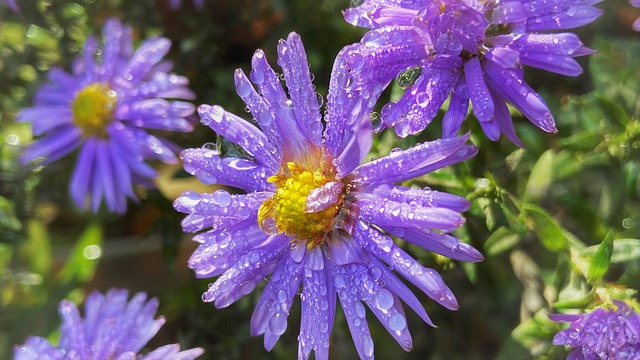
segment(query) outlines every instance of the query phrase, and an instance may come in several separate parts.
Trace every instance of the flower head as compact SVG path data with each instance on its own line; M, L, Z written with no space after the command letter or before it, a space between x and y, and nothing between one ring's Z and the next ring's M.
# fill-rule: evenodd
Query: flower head
M550 315L551 319L556 321L571 322L568 328L557 333L553 339L553 345L566 345L573 350L568 358L573 360L606 359L625 360L640 359L640 315L634 312L630 306L623 302L615 301L610 308L601 307L582 315L570 315L560 314Z
M522 64L565 75L576 76L583 71L573 58L593 53L573 33L539 33L573 28L589 23L599 16L601 11L591 6L599 0L442 0L430 1L363 0L344 12L345 19L352 24L372 29L363 38L360 43L351 46L348 60L354 79L354 87L362 86L364 92L380 93L396 76L399 86L406 90L401 99L384 107L381 115L384 126L395 126L396 133L403 137L423 130L435 116L445 100L451 95L449 107L443 121L443 137L452 137L458 132L467 113L470 100L473 107L473 111L487 137L496 142L502 132L513 142L522 146L516 135L505 101L510 102L538 127L548 132L556 132L554 120L545 102L523 79Z
M179 9L182 4L182 0L169 0L169 4L172 9ZM196 9L203 9L204 7L204 0L193 0L193 3Z
M221 275L202 297L222 309L249 293L270 273L270 278L252 316L250 333L264 336L265 349L271 350L286 328L288 314L299 289L302 313L299 340L299 357L307 358L313 350L317 359L326 359L336 307L336 293L342 306L360 358L373 359L373 343L366 319L365 304L406 351L412 344L401 300L429 324L433 324L418 299L390 268L407 279L433 299L449 309L457 309L456 299L437 272L424 267L393 242L392 235L429 250L463 261L481 261L482 254L448 233L464 223L460 213L470 206L466 199L444 192L393 185L469 158L476 154L476 148L465 144L467 136L427 142L406 150L396 149L388 156L360 165L370 148L372 140L371 113L375 100L347 90L348 75L342 54L336 60L331 79L323 132L320 97L314 91L304 48L298 35L292 32L286 41L282 39L278 46L278 58L288 90L288 97L277 75L267 62L262 51L258 49L252 60L251 80L257 87L257 91L241 69L235 72L236 90L255 119L253 123L215 106L201 105L199 111L202 121L225 139L219 149L211 146L185 150L182 154L186 170L208 184L219 184L239 188L247 193L234 195L222 189L208 195L187 191L173 203L177 210L188 214L183 223L184 231L200 233L193 238L201 244L189 260L189 265L201 279Z
M638 31L640 31L640 17L637 19L636 19L632 25L633 30ZM629 2L632 6L636 7L640 7L640 0L629 0Z
M16 2L16 0L0 0L0 3L3 3L8 5L13 11L17 11L19 10L18 6Z
M77 308L71 301L63 300L58 307L63 322L61 329L60 342L58 346L51 345L46 339L39 337L30 337L24 345L16 346L14 350L14 360L25 360L47 359L56 360L87 360L110 359L126 360L130 359L151 360L188 360L195 359L203 353L202 349L196 348L181 352L178 344L165 345L145 355L138 355L138 353L163 325L165 320L161 317L157 319L153 318L158 307L158 301L154 298L147 300L145 293L137 293L129 302L127 290L111 289L104 295L97 292L90 293L85 302L85 319L81 317Z
M88 37L84 47L84 56L75 60L71 74L55 67L48 74L49 82L41 87L36 94L33 107L22 110L18 116L18 121L31 122L34 135L45 135L27 148L21 159L26 162L45 156L44 164L52 162L80 148L77 162L71 178L70 191L75 202L80 206L85 206L85 199L89 197L93 211L97 210L103 198L111 211L124 212L126 208L126 197L135 199L132 183L148 184L157 174L144 160L157 159L167 163L177 162L171 143L147 133L146 129L190 131L193 127L185 118L193 113L195 107L187 102L164 99L192 99L194 94L187 88L188 79L167 72L171 67L170 63L161 61L170 48L170 41L162 37L145 40L137 50L132 49L131 28L122 25L118 20L111 19L104 26L104 46L99 47L96 38Z

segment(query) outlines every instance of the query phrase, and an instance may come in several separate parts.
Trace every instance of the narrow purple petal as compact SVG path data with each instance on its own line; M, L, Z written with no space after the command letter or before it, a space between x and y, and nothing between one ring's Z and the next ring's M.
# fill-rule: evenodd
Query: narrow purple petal
M253 192L248 194L236 195L232 195L224 190L218 190L211 194L201 194L191 191L186 191L174 201L173 205L176 210L191 215L184 219L182 224L184 232L194 232L212 227L214 230L219 227L229 227L242 221L257 219L257 212L262 202L271 197L274 193L266 192Z
M461 261L476 262L482 261L484 258L480 252L468 244L461 242L453 235L441 233L408 227L394 228L387 226L380 227L391 234L425 249L453 259Z
M444 283L438 273L432 269L425 268L395 245L391 239L362 221L357 221L354 236L358 244L393 268L399 273L431 298L447 308L453 310L457 309L458 305L454 295L451 291Z
M89 358L90 354L87 352L88 346L83 329L82 319L76 306L71 301L63 300L59 306L59 312L63 322L61 328L60 345L64 350L75 352L79 358Z
M136 84L143 80L154 66L165 56L171 46L171 42L165 38L154 38L145 40L132 56L127 65L122 71L121 75L125 80L131 84Z
M517 146L524 148L524 145L518 137L515 131L512 118L509 111L504 99L500 96L490 89L494 102L494 112L495 118L500 128L500 131L505 134L508 139Z
M213 302L217 308L223 308L229 306L243 296L250 293L260 281L273 270L277 262L281 261L285 255L289 247L289 242L275 241L258 249L251 251L245 255L229 269L223 273L209 289L203 295L203 301L209 302Z
M392 151L390 155L359 166L352 173L355 184L367 186L404 181L450 164L465 160L475 155L477 148L464 145L469 136L468 134L460 137L443 139L423 143L409 149Z
M554 120L549 109L540 96L528 85L523 80L514 70L501 68L497 65L487 55L487 60L484 65L485 72L492 88L501 96L508 100L530 120L537 126L543 130L549 132L557 132Z
M468 88L470 99L473 106L473 111L475 115L480 122L489 122L493 116L494 110L493 101L490 94L484 79L484 75L479 58L477 57L473 57L464 63L464 72Z
M576 28L590 23L597 19L602 14L602 10L589 6L570 6L568 9L560 13L547 14L528 18L526 26L526 30L532 32L550 30L563 30Z
M73 115L71 111L68 107L61 105L53 105L51 106L37 106L21 110L17 116L16 120L20 122L30 122L32 125L32 130L34 135L38 136L53 130L57 127L72 123Z
M311 81L311 76L305 50L299 35L293 32L289 34L286 41L281 39L278 45L278 63L282 68L292 104L296 120L305 137L312 143L317 145L321 145L323 127L321 121L318 98Z
M74 126L68 125L64 125L59 127L47 135L28 146L20 158L21 162L25 164L40 157L45 157L44 164L51 163L76 149L81 143L81 133L79 129Z
M443 118L442 123L442 133L444 138L448 138L455 137L460 129L461 125L467 114L469 105L469 97L467 85L464 81L459 81L452 92L448 109Z
M324 268L326 259L323 255L321 249L317 247L309 251L303 281L303 288L301 296L301 320L298 351L298 358L307 359L313 349L317 360L328 360L329 341L335 317L336 297L332 278Z
M339 178L345 177L351 173L361 162L369 152L373 141L373 134L371 121L365 118L353 125L350 132L350 136L344 148L337 158L334 161Z
M456 229L464 223L464 219L458 212L445 208L441 208L425 207L413 204L401 203L393 201L373 195L362 194L358 194L359 212L360 217L370 222L381 226L400 227L412 227L433 229L437 229L445 231L452 231Z
M276 148L270 144L265 135L258 129L246 121L231 113L227 112L220 106L215 106L201 105L198 109L203 124L208 126L216 132L230 141L241 146L261 164L275 171L279 169L280 165Z
M186 149L180 154L184 164L185 171L197 177L205 184L217 184L231 186L249 191L257 191L272 190L272 185L266 181L267 177L273 175L274 171L268 169L249 160L231 157L221 157L217 150L206 148L198 148L194 149Z
M97 141L93 139L89 139L82 147L73 171L69 188L72 197L77 205L83 209L85 206L85 200L94 172L94 160L96 152Z
M432 190L428 188L420 189L384 184L373 189L371 193L397 202L410 204L410 203L426 207L438 207L447 208L459 212L465 212L470 206L470 202L463 197L443 192Z

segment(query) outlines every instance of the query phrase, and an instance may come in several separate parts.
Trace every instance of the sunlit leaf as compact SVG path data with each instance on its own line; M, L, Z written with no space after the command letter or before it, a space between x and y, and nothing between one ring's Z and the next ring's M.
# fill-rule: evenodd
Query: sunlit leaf
M548 189L553 180L553 174L555 154L553 150L547 150L542 154L533 167L527 183L523 199L528 202L537 203L548 191Z
M560 225L546 210L537 206L530 204L524 204L522 208L524 213L524 217L528 222L531 228L541 240L544 247L548 250L554 252L559 252L563 250L567 247L567 238L564 233L564 229Z
M67 261L59 274L60 279L63 283L67 283L74 279L80 282L85 282L92 279L102 251L101 245L102 243L102 228L99 223L93 222L87 226L77 241L68 257Z
M510 249L517 245L521 239L520 235L510 230L505 227L500 227L492 233L486 241L484 245L485 253L490 256L494 256Z
M613 232L610 231L605 237L602 242L598 247L593 257L589 268L588 277L591 282L598 282L602 280L608 269L613 251Z
M640 260L640 239L625 238L623 239L615 239L612 243L612 251L610 259L610 263L622 263ZM587 247L582 254L589 257L595 257L595 254L602 245L603 244Z

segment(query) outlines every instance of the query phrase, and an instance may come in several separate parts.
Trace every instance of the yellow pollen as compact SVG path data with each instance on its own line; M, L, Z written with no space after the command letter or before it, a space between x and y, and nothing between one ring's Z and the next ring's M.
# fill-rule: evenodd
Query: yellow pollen
M104 137L106 134L106 126L111 122L117 99L115 92L106 84L102 83L92 83L79 91L72 103L73 120L74 124L80 128L84 136L97 136Z
M307 240L307 247L310 249L322 243L325 236L332 227L332 222L339 210L341 201L336 202L325 209L317 212L309 213L304 211L306 204L307 198L311 191L333 180L328 177L318 170L312 172L303 168L294 162L288 162L278 174L270 177L267 181L276 184L277 190L273 197L262 204L259 210L258 217L259 224L263 225L265 219L270 218L274 220L278 232L293 236L297 240Z

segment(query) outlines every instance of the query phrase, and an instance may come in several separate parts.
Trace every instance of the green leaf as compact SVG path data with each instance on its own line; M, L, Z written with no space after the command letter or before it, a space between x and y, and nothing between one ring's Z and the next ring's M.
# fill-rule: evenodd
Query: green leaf
M555 219L545 210L532 204L523 204L522 208L524 216L530 227L540 239L544 247L548 250L554 252L560 252L567 248L567 238L565 234L565 231Z
M28 239L20 246L20 253L27 261L30 267L30 270L40 275L44 276L48 275L51 268L52 256L50 242L47 227L42 221L32 220L27 223L27 229Z
M636 261L640 260L640 239L625 238L623 239L617 239L613 240L613 250L610 261L612 263L620 263ZM596 245L586 248L582 254L587 257L593 258L596 252L602 244Z
M598 247L594 255L591 262L588 273L588 279L592 282L598 282L602 280L608 269L610 264L611 258L613 251L613 232L609 231L605 237L602 242Z
M489 236L484 245L485 253L489 256L494 256L510 249L517 245L521 239L520 235L510 230L505 227L500 227Z
M583 309L593 302L594 298L594 292L592 291L584 295L576 298L560 300L553 304L553 307L557 309Z
M553 179L553 173L555 153L551 150L547 150L542 154L533 167L527 183L524 195L523 200L527 202L537 203L546 193Z
M102 233L102 229L99 223L94 222L88 225L73 248L66 263L60 273L59 278L63 283L67 283L74 279L80 282L85 282L92 279L101 253Z

